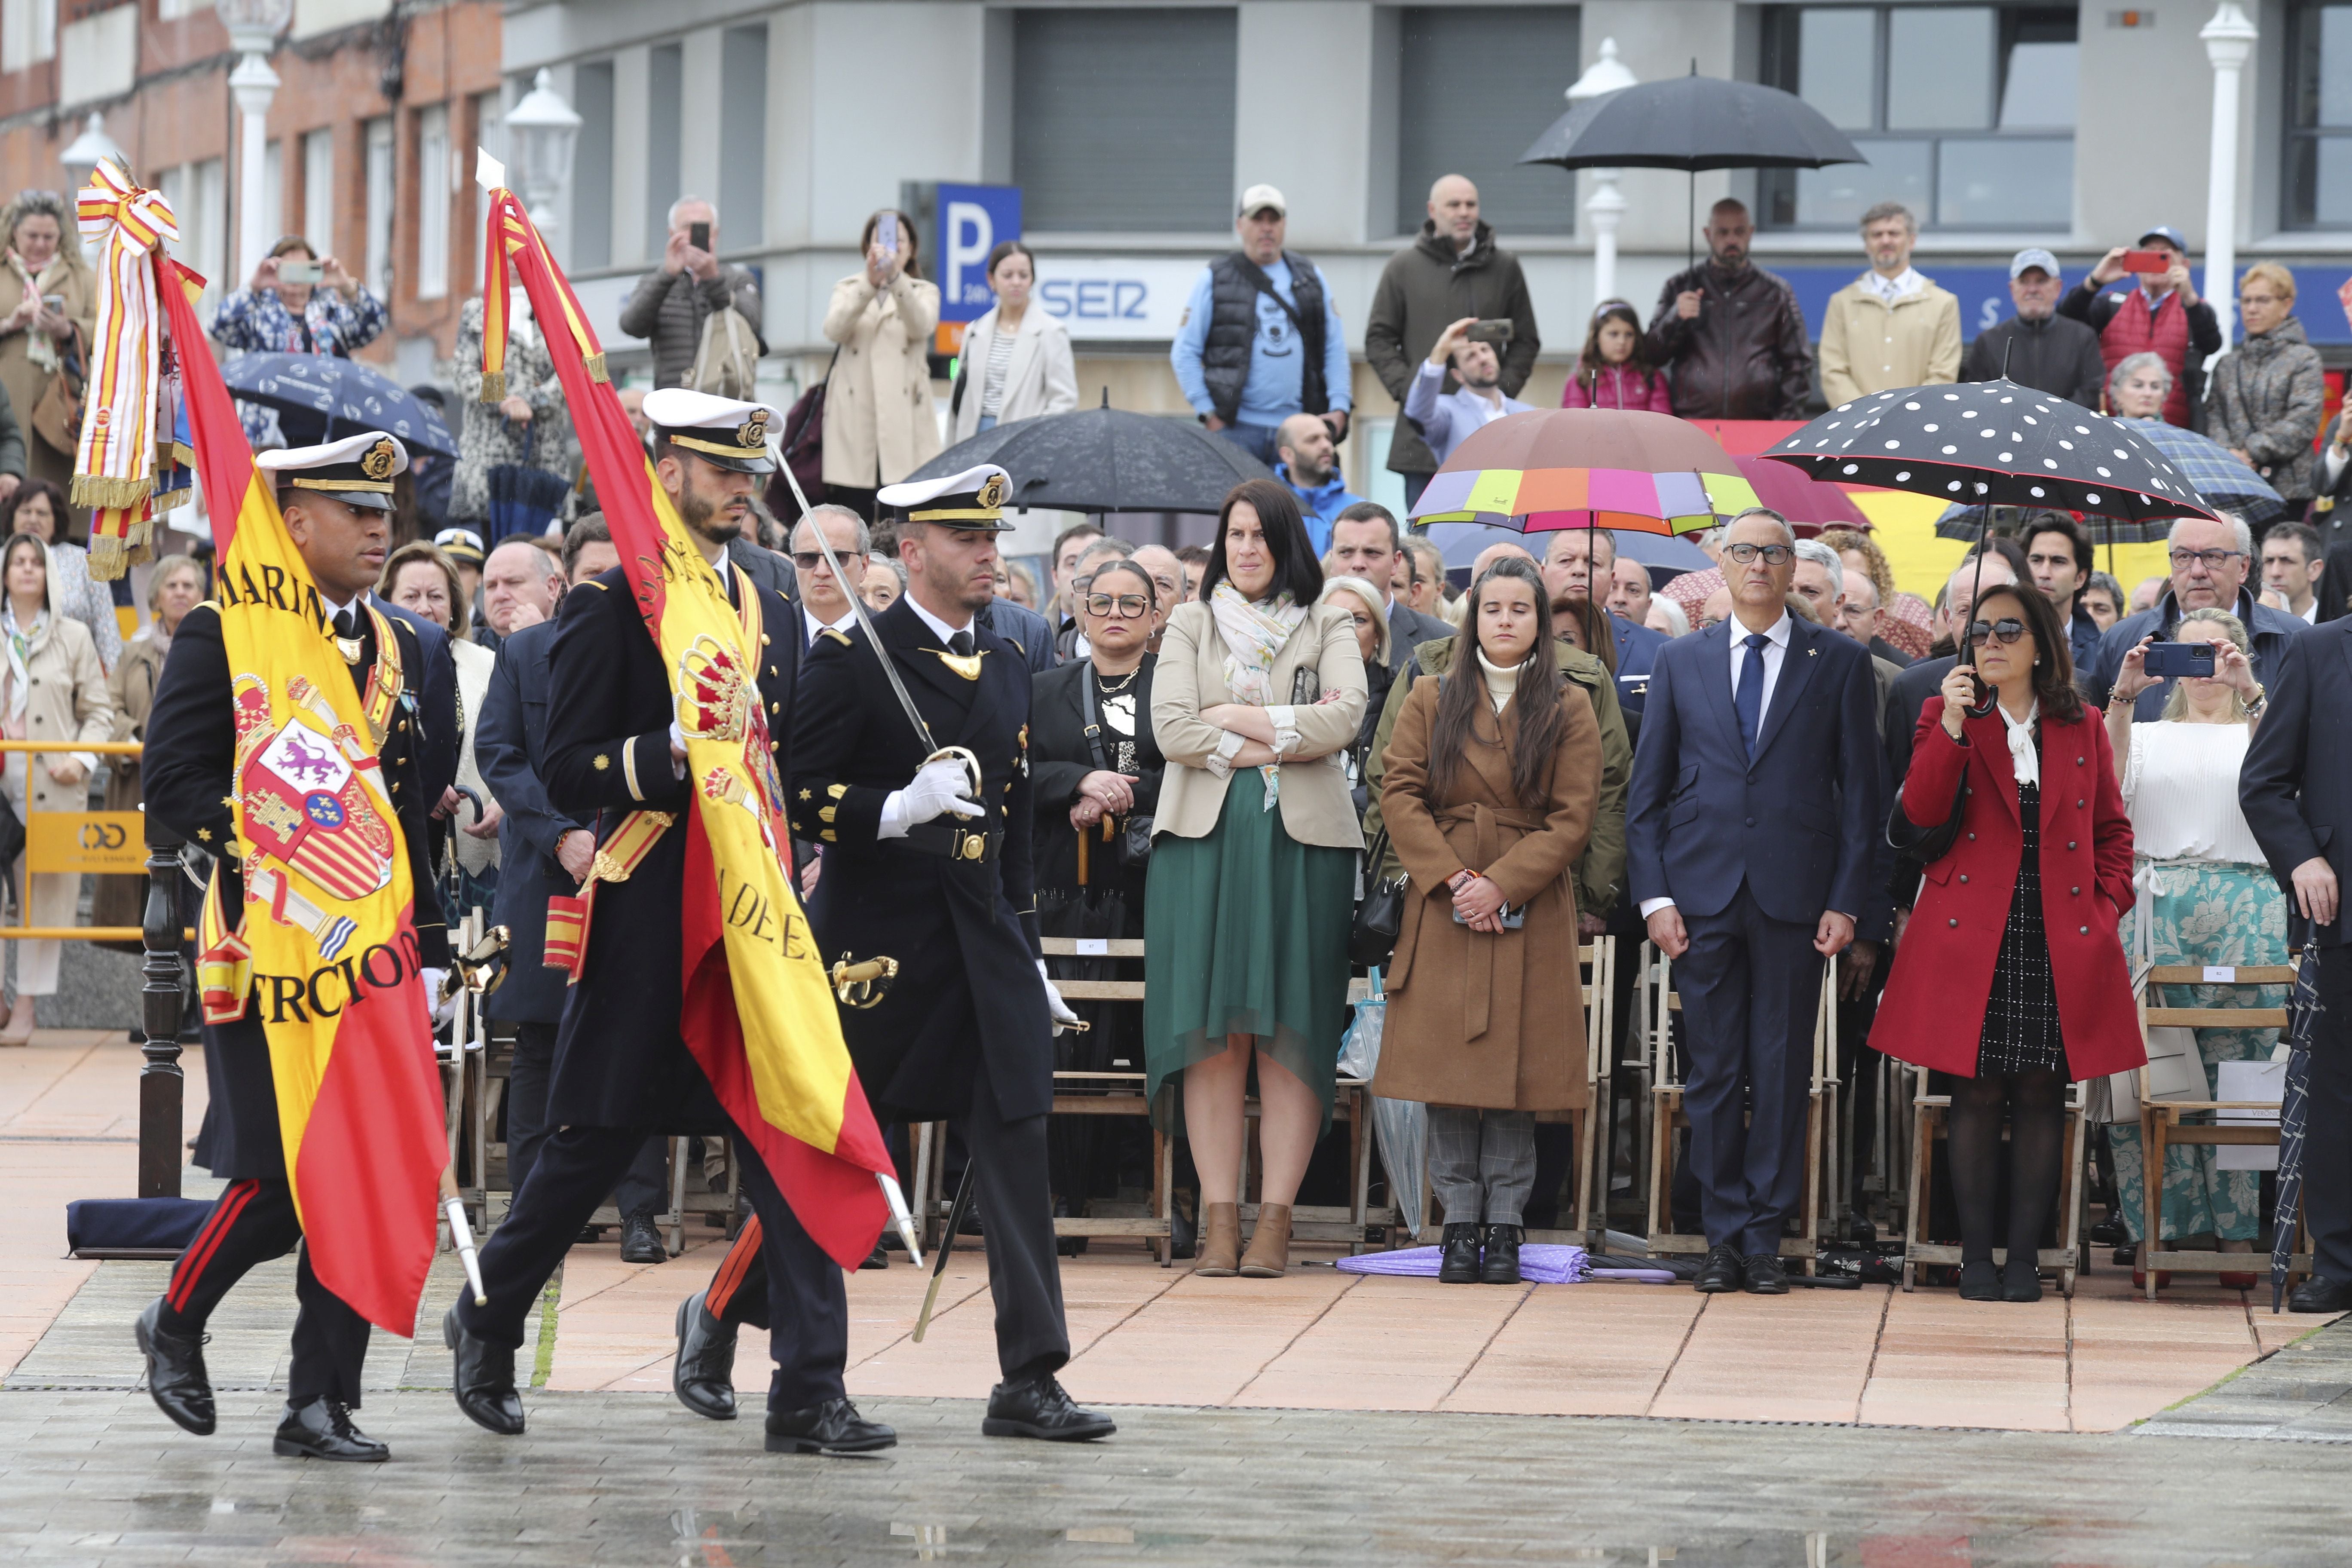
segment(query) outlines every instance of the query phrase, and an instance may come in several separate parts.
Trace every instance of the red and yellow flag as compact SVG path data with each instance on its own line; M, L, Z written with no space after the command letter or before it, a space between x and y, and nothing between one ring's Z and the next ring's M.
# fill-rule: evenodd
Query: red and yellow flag
M488 314L506 299L504 270L509 263L528 294L562 384L612 537L669 676L698 806L688 816L682 962L681 1034L729 1112L751 1141L804 1228L845 1268L867 1258L889 1214L874 1175L894 1169L848 1057L825 967L792 885L786 808L756 683L761 637L753 636L681 522L604 373L603 354L560 270L514 195L502 188L490 193L484 331L486 346L504 342Z
M231 790L246 905L219 918L236 923L249 958L255 1005L268 1038L286 1163L312 1268L322 1283L373 1324L409 1336L436 1244L438 1177L447 1163L444 1113L412 916L413 873L376 751L400 695L394 679L415 689L423 673L382 664L365 699L346 678L309 569L289 537L270 489L257 473L235 407L194 313L194 276L160 257L163 306L178 354L196 459L217 552L215 595L235 695L236 776Z

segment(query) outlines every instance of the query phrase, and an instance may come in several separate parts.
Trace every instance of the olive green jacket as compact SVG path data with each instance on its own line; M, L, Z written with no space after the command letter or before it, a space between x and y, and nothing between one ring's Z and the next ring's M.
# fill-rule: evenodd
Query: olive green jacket
M1586 691L1592 703L1601 740L1601 780L1598 808L1585 851L1573 865L1579 910L1606 918L1622 889L1626 858L1625 804L1633 754L1613 679L1599 658L1565 643L1555 642L1556 659L1565 679ZM1422 644L1389 691L1365 770L1370 798L1363 827L1368 839L1380 829L1380 796L1387 750L1416 672L1441 678L1449 668L1459 639L1446 637ZM1401 871L1392 847L1386 857L1383 874L1391 878Z

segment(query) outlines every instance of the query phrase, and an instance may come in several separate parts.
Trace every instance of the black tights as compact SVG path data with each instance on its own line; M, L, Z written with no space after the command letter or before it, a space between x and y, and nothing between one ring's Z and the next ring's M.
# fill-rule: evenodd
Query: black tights
M2011 1259L2034 1259L2060 1184L2066 1079L2054 1068L2022 1072L1952 1079L1948 1131L1949 1171L1961 1226L1963 1262L1990 1261L2000 1234L1999 1202L2003 1110L2008 1110L2010 1199L2006 1240Z

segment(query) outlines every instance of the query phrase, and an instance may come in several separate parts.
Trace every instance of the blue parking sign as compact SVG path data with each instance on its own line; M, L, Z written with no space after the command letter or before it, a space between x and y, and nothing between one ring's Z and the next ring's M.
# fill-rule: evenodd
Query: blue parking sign
M1021 237L1022 193L1020 186L941 184L937 186L936 205L939 230L935 253L940 258L941 321L968 323L986 313L996 302L986 275L986 258L995 245Z

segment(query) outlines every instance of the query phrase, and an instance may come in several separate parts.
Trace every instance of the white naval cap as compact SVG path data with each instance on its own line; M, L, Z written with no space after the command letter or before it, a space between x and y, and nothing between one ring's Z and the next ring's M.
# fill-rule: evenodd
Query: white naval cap
M724 398L682 387L667 387L647 393L642 406L645 416L658 436L725 468L753 474L772 473L774 465L766 447L770 421L779 417L772 407L763 404Z
M948 477L927 480L910 480L882 488L877 493L877 502L910 522L932 522L960 530L1002 531L1013 526L1003 519L1002 510L1011 494L1011 478L1005 469L994 464L982 464Z
M363 431L324 445L277 449L257 454L255 466L295 488L320 491L354 507L368 510L391 510L394 477L409 468L406 448L395 437L378 431Z

